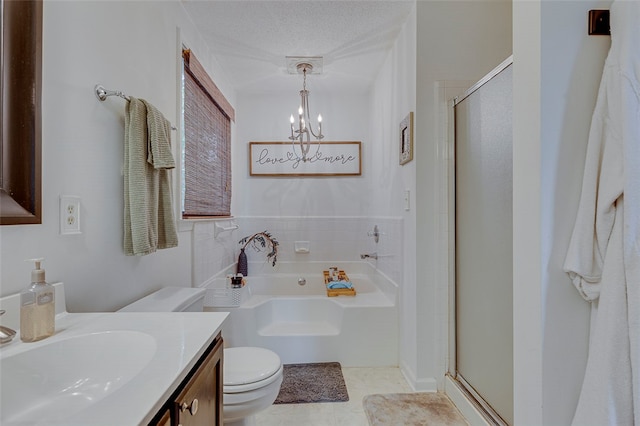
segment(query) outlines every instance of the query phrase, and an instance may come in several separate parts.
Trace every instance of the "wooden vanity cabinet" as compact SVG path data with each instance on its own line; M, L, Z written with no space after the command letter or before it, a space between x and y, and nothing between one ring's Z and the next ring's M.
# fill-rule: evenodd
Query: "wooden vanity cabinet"
M155 425L160 426L172 426L171 419L171 411L168 409L164 409L162 415L159 419Z
M172 416L176 419L176 425L189 426L199 426L222 425L222 404L223 390L222 367L222 339L220 335L218 341L210 351L205 354L201 365L195 367L192 375L174 400L172 412Z
M223 424L222 416L223 412L223 340L220 333L216 338L166 404L150 424L162 426L218 426Z

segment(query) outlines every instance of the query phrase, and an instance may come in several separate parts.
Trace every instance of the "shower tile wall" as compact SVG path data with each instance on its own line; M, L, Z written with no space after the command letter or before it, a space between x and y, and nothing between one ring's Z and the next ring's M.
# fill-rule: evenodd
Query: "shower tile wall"
M360 254L376 252L379 257L371 262L382 272L399 285L402 281L402 218L334 217L238 217L233 220L240 226L238 230L220 233L218 237L214 237L215 223L199 223L194 226L193 285L198 286L234 263L240 248L238 241L242 238L267 229L279 241L278 261L330 261L338 263L342 261L360 261ZM309 241L310 250L308 254L294 253L294 241ZM374 225L378 225L381 234L377 245L368 233L373 230ZM261 254L248 251L249 261L265 258L266 253ZM230 222L224 221L221 226L229 226Z
M216 222L206 221L195 223L193 229L193 257L193 272L192 270L193 281L192 286L197 287L199 286L210 278L234 263L238 253L237 246L237 231L221 233L215 238L215 224L217 223L222 226L227 227L231 226L231 221L218 221Z

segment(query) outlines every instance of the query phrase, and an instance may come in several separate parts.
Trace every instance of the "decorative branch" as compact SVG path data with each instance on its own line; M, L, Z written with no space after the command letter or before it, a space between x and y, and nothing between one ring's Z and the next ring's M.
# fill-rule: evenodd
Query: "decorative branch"
M266 248L269 244L271 251L267 255L267 259L272 261L272 267L275 266L277 260L278 242L267 230L254 234L250 236L245 237L239 241L239 244L243 244L242 249L243 251L250 243L254 250L259 252Z

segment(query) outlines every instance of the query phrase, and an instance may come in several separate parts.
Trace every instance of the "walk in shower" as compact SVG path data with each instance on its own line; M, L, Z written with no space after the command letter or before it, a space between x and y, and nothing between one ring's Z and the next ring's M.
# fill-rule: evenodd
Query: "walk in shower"
M513 424L513 331L512 216L512 60L510 57L454 101L455 129L455 300L454 356L450 357L449 373L482 413L497 424Z

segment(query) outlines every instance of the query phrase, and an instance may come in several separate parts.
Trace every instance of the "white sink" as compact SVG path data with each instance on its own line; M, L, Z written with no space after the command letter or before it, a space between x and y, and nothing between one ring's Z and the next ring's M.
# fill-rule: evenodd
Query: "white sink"
M34 347L9 356L3 357L0 363L0 424L18 422L36 423L46 418L47 422L60 422L87 408L116 391L132 379L150 363L157 350L156 338L144 332L129 330L115 330L76 335L46 343L46 340Z
M26 343L17 338L0 346L0 426L103 426L148 424L186 377L219 332L228 313L192 312L124 313L62 313L56 316L56 333L49 338L33 343Z

